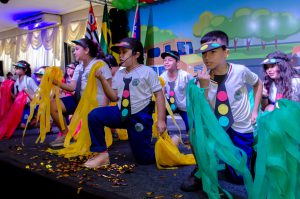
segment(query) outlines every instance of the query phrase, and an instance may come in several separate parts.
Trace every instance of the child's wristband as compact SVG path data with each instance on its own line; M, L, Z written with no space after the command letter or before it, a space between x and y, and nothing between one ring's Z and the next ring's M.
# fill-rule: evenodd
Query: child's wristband
M268 96L262 96L262 99L268 99Z

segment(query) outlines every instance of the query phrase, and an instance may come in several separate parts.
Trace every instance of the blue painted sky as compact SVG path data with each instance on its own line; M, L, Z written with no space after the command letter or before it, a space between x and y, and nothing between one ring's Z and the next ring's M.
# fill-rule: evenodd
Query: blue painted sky
M168 29L173 31L173 33L179 37L193 38L192 29L193 25L198 19L202 12L209 11L216 15L224 15L230 18L233 12L240 8L249 7L247 8L258 9L264 8L274 12L286 12L293 13L295 16L300 17L300 4L299 0L286 0L282 1L278 0L277 1L271 0L169 0L152 6L153 10L153 23L161 29ZM146 25L148 20L149 6L143 6L140 8L141 20L142 25ZM129 14L129 26L131 29L133 21L135 8Z

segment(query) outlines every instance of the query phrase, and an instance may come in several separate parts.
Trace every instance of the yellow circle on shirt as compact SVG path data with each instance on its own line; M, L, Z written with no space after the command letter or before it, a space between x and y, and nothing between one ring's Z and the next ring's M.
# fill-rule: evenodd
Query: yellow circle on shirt
M228 112L228 106L225 104L220 104L218 107L218 112L222 115L226 115Z
M129 104L129 100L128 99L124 99L122 102L123 107L127 107Z
M172 96L170 99L171 104L172 103L176 102L175 101L175 100Z

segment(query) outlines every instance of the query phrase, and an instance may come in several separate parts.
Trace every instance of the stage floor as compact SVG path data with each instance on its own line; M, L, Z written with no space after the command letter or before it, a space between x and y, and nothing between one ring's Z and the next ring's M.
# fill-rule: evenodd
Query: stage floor
M126 198L133 199L153 198L158 199L179 198L190 199L205 198L201 192L194 192L188 193L180 191L180 185L188 176L195 166L185 166L174 169L161 170L157 169L156 165L136 165L131 153L128 141L115 141L109 150L111 158L111 165L104 169L93 170L84 168L80 165L85 162L85 158L66 159L46 152L50 142L55 138L56 134L49 134L43 144L34 144L38 134L38 129L32 129L27 131L24 141L24 146L22 146L22 131L18 129L10 140L0 140L0 170L1 194L6 193L12 196L47 197L87 198L120 199ZM232 184L220 179L220 184L228 191L234 194L234 198L247 198L244 186ZM179 150L189 154L190 150L181 146Z

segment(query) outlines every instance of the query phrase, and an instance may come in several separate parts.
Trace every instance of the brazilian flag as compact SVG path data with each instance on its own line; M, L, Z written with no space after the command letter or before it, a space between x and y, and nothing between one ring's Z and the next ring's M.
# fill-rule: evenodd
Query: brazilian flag
M109 18L107 4L105 3L104 9L102 22L101 35L100 45L102 49L105 54L111 53L110 47L112 46L111 33L109 21Z

